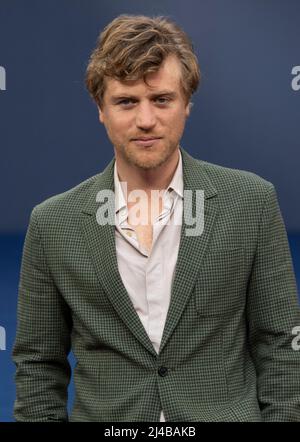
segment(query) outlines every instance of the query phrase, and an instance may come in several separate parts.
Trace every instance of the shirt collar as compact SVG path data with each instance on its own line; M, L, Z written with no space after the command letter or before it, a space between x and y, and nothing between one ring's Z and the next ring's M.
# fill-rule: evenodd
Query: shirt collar
M183 179L182 160L182 156L179 148L178 150L179 156L179 160L175 171L171 181L168 186L165 193L173 194L172 193L174 190L176 194L182 198L183 198ZM126 201L124 197L124 192L122 188L125 185L122 182L122 186L118 176L116 160L114 166L114 178L115 200L115 211L116 213L123 208L126 207Z

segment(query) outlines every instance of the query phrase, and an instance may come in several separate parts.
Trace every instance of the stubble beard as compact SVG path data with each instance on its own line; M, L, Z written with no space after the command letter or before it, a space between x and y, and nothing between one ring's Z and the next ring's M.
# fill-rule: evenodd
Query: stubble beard
M160 149L156 148L150 148L140 149L132 148L128 146L122 146L118 149L122 154L123 157L126 162L139 168L145 170L149 170L158 168L169 160L178 147L178 143L176 144L170 144Z

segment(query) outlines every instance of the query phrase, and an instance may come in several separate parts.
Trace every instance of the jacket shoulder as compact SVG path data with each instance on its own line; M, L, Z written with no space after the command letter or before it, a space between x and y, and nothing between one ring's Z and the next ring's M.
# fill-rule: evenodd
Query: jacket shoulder
M64 192L54 195L50 197L38 204L33 208L31 216L36 216L40 218L48 219L53 216L57 217L69 215L79 213L84 204L85 204L87 195L88 195L89 191L101 175L103 173L99 173L95 175L90 177L84 181L80 183L74 187Z
M235 192L237 194L253 192L265 194L274 189L274 185L269 181L262 177L254 173L249 171L231 168L215 164L200 160L197 160L204 169L206 173L218 192L222 193L225 191Z

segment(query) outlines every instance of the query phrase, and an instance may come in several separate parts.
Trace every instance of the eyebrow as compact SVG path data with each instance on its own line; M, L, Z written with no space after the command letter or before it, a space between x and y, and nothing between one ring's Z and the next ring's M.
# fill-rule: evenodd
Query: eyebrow
M149 95L151 99L152 98L156 98L162 96L167 96L171 98L175 98L177 97L177 93L175 91L165 90L161 90L163 91L156 92ZM138 96L126 93L121 93L117 95L112 95L110 99L111 99L112 102L116 102L122 99L127 99L138 100L139 98Z

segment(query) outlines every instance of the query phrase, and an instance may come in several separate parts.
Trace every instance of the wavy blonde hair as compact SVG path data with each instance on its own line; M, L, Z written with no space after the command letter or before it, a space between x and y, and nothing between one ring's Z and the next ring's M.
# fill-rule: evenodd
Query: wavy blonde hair
M181 86L188 104L192 95L197 89L200 79L200 71L197 58L194 52L192 42L183 30L175 23L163 16L155 17L150 17L139 15L120 15L107 25L99 36L96 47L92 53L87 67L85 80L88 91L101 109L105 87L105 78L109 77L120 81L127 80L136 80L143 78L145 82L148 73L157 71L166 57L172 54L177 56L182 68Z

